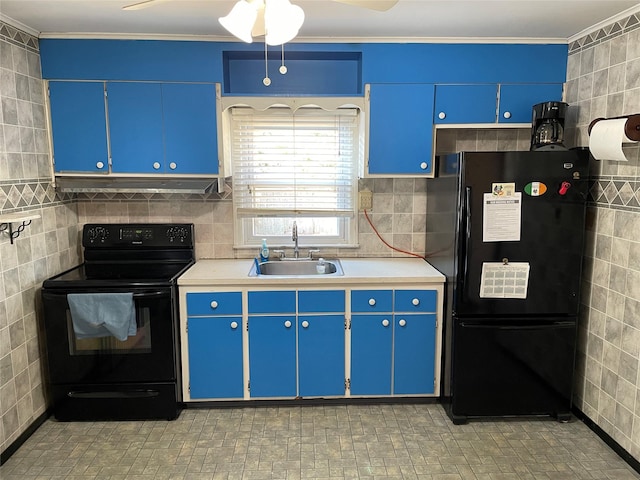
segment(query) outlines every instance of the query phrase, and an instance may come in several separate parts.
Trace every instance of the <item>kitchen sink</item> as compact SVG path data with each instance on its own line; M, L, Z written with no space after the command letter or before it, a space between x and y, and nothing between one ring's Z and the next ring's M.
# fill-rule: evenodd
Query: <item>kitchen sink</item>
M341 265L339 260L326 260L322 261L318 260L303 259L301 260L278 260L262 262L258 262L260 273L256 273L256 263L252 267L249 276L308 276L329 275L340 276L344 275Z

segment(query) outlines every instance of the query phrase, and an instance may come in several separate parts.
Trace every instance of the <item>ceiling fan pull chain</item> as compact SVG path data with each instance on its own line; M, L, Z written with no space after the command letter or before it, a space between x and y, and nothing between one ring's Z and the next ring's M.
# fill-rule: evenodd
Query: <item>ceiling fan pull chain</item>
M285 74L286 74L288 70L286 66L285 67L284 52L284 42L281 46L281 65L279 69L280 74L284 75Z
M271 80L268 75L268 61L267 46L266 39L264 44L265 46L265 77L263 80L263 84L268 87L271 83Z

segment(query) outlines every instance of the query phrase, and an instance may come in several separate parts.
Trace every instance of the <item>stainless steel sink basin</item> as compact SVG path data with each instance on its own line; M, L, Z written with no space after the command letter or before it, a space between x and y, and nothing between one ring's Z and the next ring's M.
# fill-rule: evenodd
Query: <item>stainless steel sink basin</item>
M340 276L344 274L339 260L324 260L324 271L318 268L319 260L306 260L277 260L273 261L259 262L260 271L259 275L256 271L256 265L254 264L248 276L323 276L327 275Z

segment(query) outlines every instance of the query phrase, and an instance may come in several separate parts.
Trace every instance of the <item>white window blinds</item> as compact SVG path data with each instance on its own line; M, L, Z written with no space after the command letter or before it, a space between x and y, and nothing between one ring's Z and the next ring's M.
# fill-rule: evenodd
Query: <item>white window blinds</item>
M274 107L261 111L246 107L233 107L231 113L232 142L231 147L234 204L237 217L286 216L299 215L314 216L353 216L356 189L359 140L359 110L355 108L345 108L327 112L319 108L300 108L293 112L290 108Z

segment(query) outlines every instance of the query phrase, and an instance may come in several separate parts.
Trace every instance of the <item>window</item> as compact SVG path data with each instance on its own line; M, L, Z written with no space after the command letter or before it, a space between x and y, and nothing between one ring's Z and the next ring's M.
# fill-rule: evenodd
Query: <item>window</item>
M361 116L359 108L339 108L328 111L317 107L303 107L295 109L280 105L260 110L245 106L231 107L228 112L230 139L228 146L232 165L233 201L236 224L236 246L258 246L264 237L273 246L290 245L293 222L297 222L300 246L340 246L355 245L357 237L357 173L361 149L360 132Z

